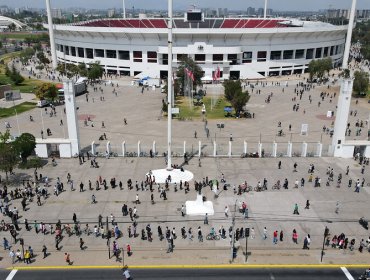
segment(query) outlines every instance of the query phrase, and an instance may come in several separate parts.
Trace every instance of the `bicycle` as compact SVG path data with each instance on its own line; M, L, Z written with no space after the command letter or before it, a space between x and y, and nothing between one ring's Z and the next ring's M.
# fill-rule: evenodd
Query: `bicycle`
M206 236L206 240L220 240L220 236L216 234L212 235L213 234L209 234Z

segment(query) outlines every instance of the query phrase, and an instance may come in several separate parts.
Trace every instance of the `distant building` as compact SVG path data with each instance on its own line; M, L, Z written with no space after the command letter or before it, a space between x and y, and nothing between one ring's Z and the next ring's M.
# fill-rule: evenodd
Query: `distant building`
M256 15L256 11L255 8L251 7L248 7L247 10L247 15L250 16Z
M329 19L342 18L349 19L350 15L350 10L348 9L330 9L328 10L327 11L327 16ZM366 19L370 18L370 10L356 10L356 18L359 19Z
M114 17L115 15L115 9L109 9L108 12L108 17Z
M52 9L51 12L53 18L56 18L61 19L62 17L62 13L61 9Z

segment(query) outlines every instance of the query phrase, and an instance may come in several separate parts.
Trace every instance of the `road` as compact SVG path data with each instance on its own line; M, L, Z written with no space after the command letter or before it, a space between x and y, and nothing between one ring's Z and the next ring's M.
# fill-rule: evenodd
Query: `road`
M263 279L274 280L283 279L306 280L324 279L326 280L357 279L364 270L360 269L348 269L353 278L347 277L340 268L330 269L332 268L310 269L289 269L283 268L261 269L251 269L218 268L214 269L130 269L133 279L165 279L169 280L174 279L179 280L200 279L204 280L223 279L231 279L235 280L244 279ZM10 272L4 270L0 271L0 279L12 280L37 280L41 279L56 280L64 279L73 280L90 279L88 280L101 279L123 279L122 272L118 269L80 269L54 270L21 270L17 271L13 278L7 278Z

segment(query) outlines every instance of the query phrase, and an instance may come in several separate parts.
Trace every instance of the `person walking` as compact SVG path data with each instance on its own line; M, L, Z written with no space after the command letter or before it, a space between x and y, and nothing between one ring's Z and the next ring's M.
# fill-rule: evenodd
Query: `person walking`
M80 238L79 243L80 245L79 246L81 250L84 250L85 249L84 245L85 243L82 238Z
M123 270L123 276L124 276L126 280L132 280L133 278L131 276L130 271L129 271L127 266L125 266Z
M224 213L226 218L228 218L228 214L229 210L228 206L225 206L225 208Z
M3 240L3 244L4 250L8 250L9 249L10 251L10 247L9 242L4 236Z
M273 244L277 244L278 240L278 232L276 229L273 233Z
M183 218L185 215L185 207L183 204L181 208L181 214Z
M72 263L70 259L70 254L66 252L64 258L65 256L65 261L68 265L72 265Z
M208 214L207 213L205 214L204 223L206 225L208 225Z
M267 229L268 228L264 227L263 232L263 239L266 240L267 238Z
M132 254L131 246L128 244L126 244L126 251L129 258Z
M44 244L42 250L43 255L43 259L45 259L47 256L47 248Z
M198 230L198 240L199 242L203 242L203 237L201 228L199 225Z
M299 215L298 206L297 202L296 204L295 202L293 214Z
M284 238L283 230L281 230L280 233L280 242L283 242L283 236Z

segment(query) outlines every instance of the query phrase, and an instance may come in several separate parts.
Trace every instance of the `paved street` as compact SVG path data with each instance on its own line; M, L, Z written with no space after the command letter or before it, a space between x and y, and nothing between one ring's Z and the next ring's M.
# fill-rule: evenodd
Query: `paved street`
M254 269L215 268L217 269L130 269L133 279L149 279L153 280L158 279L178 280L199 279L209 280L216 279L233 279L231 280L247 279L260 280L258 279L270 280L289 279L293 280L300 279L314 280L318 279L333 280L343 280L348 279L340 268L334 269L323 268L317 269ZM87 270L83 269L81 270L57 270L23 271L18 271L13 278L15 280L37 280L41 279L56 280L66 279L71 280L87 279L92 280L97 279L123 279L122 272L118 269L106 269L108 270L97 269ZM355 280L364 270L359 269L348 269ZM0 275L1 279L5 279L9 271L0 271Z

